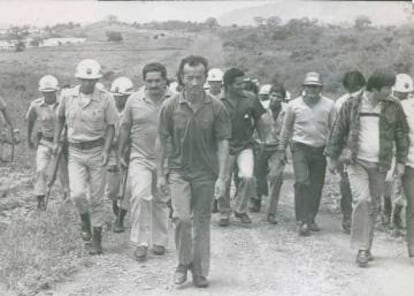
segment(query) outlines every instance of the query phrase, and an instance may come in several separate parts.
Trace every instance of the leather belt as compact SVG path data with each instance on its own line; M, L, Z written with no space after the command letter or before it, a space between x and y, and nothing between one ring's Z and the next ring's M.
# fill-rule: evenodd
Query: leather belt
M105 139L103 138L99 138L99 139L91 141L84 142L78 143L69 143L69 146L80 150L86 150L95 148L101 146L103 146L105 142Z

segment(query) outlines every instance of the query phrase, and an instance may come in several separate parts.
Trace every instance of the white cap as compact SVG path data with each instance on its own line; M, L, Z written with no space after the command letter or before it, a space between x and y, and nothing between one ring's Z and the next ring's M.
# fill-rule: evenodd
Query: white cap
M401 73L396 75L396 81L394 86L393 87L393 91L401 92L402 93L409 93L414 91L414 87L412 78L407 74Z
M59 89L58 85L58 81L54 76L50 75L44 75L39 81L39 91L44 92L54 92L58 90Z
M85 59L81 61L80 61L78 65L77 66L75 76L76 78L85 79L94 79L92 80L98 79L102 77L100 64L95 60L91 59Z
M217 68L212 68L214 69L209 70L208 74L207 81L212 81L212 82L216 81L217 82L221 82L223 80L224 72Z
M130 95L133 91L133 84L131 80L129 78L125 77L120 77L116 79L112 83L110 91L112 92L114 96L119 96Z
M262 86L261 86L259 91L259 95L268 95L270 94L271 84L266 84Z
M316 72L311 72L307 73L305 78L303 82L303 85L312 85L323 86L322 80L320 74Z

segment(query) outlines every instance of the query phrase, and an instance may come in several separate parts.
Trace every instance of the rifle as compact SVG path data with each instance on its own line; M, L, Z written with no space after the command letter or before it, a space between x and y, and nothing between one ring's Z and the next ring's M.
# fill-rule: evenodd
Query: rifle
M56 179L59 167L60 160L62 157L64 151L63 146L66 144L63 142L59 142L58 149L56 155L52 160L54 162L52 167L53 167L52 173L47 185L47 189L45 197L44 205L45 209L46 210L51 191L51 190ZM65 125L63 132L62 130L62 132L64 136L64 139L66 139L66 134L67 130Z
M120 197L119 208L117 212L117 218L120 219L121 213L121 204L125 197L127 186L128 175L129 167L130 149L129 145L125 153L125 159L127 162L128 166L124 168L123 169L121 165L121 172L122 172L120 188L119 197Z

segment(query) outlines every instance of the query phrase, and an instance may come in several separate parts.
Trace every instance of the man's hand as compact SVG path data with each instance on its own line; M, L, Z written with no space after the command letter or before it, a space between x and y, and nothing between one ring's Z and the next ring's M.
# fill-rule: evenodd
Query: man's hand
M395 170L395 175L398 177L402 177L400 176L404 175L405 171L405 164L399 163L397 163Z
M52 152L52 154L57 155L59 150L59 143L53 143Z
M336 173L338 166L338 161L333 159L329 157L327 159L328 169L331 174L336 174Z
M157 189L164 194L167 195L169 194L169 191L167 179L165 175L163 174L159 175L158 174L157 181Z
M109 155L105 150L103 153L102 151L101 157L102 165L105 166L106 166L109 160Z
M226 183L224 179L223 178L219 178L216 180L215 187L215 191L214 195L216 200L218 200L220 198L224 197L226 188Z

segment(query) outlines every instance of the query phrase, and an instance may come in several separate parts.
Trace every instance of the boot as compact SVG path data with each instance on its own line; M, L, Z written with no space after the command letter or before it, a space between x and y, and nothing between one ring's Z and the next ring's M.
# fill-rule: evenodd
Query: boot
M395 207L393 215L393 222L394 226L398 229L402 229L403 228L402 224L401 213L403 206L399 205L395 205Z
M91 248L89 252L90 255L95 255L102 254L102 244L101 246L102 238L102 227L93 227L93 231L91 244Z
M118 200L113 200L112 203L112 209L115 216L118 216L119 208L117 201Z
M88 242L91 240L91 226L90 215L89 213L85 213L80 215L81 219L81 236L83 241Z
M127 210L120 208L122 209L119 209L120 213L117 216L113 226L113 232L116 233L121 233L125 231L124 227L123 222L124 224L124 219L127 213Z
M38 210L42 210L42 211L46 210L45 201L45 196L43 195L38 195L37 198L37 208Z
M260 212L261 208L261 197L260 199L258 198L251 198L250 200L251 204L250 211L253 212Z

